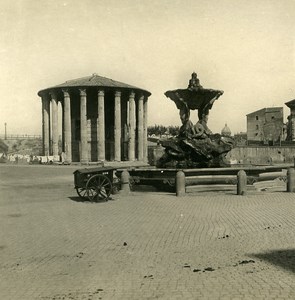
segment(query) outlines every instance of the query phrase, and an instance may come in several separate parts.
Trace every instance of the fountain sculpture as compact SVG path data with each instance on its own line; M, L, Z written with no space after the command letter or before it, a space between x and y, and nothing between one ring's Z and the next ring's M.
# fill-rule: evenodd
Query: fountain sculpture
M180 117L182 124L177 137L162 142L162 145L165 149L165 154L158 160L157 167L166 168L187 168L210 167L224 167L230 165L226 158L226 154L234 147L234 140L230 137L212 133L207 124L209 112L212 107L214 102L224 93L220 90L206 89L202 87L196 73L193 72L187 89L178 89L165 92L166 97L174 101L179 111ZM195 125L190 119L190 110L198 110L198 120Z

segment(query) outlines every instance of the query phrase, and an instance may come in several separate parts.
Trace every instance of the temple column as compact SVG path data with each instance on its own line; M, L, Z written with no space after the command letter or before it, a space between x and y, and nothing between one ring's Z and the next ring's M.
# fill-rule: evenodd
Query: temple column
M63 127L64 133L64 149L67 163L72 161L72 146L71 127L71 111L70 96L68 91L67 90L63 90L64 98L63 112L64 128Z
M291 115L290 121L291 123L291 140L294 141L295 141L295 115Z
M144 135L143 137L144 132L144 128L143 111L143 107L144 97L145 96L141 95L138 100L138 159L139 161L143 161L143 154L144 156L143 149L143 143Z
M115 146L114 153L115 153L114 157L115 161L121 161L121 92L117 91L115 93L114 113L114 148Z
M51 92L50 95L51 95L52 109L52 150L53 160L55 161L59 161L58 148L58 138L59 140L58 131L58 101L57 96L55 92Z
M87 131L87 96L86 89L80 89L80 133L81 139L80 158L80 162L84 162L82 163L88 162L88 150Z
M135 99L135 93L133 92L131 92L129 96L129 136L128 155L128 160L130 161L134 161L135 159L135 102L134 97Z
M148 150L147 133L147 128L148 112L148 108L147 97L145 97L143 104L143 117L144 121L143 122L143 159L146 163L148 160Z
M64 125L65 127L64 121L65 123L64 116L64 101L59 102L61 103L62 117L62 123L61 130L62 128L61 135L61 151L64 152L65 152L65 140Z
M43 95L42 98L42 128L43 148L43 155L45 156L49 156L50 154L50 104L49 99L47 95Z
M105 120L104 101L104 92L103 90L99 90L98 93L98 123L97 138L98 160L100 160L104 161L105 159Z

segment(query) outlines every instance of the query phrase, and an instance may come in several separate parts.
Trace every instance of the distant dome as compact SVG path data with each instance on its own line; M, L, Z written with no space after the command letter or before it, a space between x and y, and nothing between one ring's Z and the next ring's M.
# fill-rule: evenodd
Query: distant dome
M227 125L226 123L225 126L221 131L221 134L225 136L231 136L231 130L230 129Z

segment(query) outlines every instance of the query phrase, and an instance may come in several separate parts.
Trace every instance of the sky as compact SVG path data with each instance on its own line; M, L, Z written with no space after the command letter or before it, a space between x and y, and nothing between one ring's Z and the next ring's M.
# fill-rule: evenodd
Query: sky
M0 134L4 132L4 123L7 123L7 134L41 134L42 126L41 101L37 94L39 90L62 83L68 80L92 75L93 73L145 89L153 93L149 98L148 125L182 125L174 102L164 95L164 91L181 88L186 88L192 72L197 72L202 87L223 90L224 94L215 102L209 116L208 126L214 132L220 132L226 122L233 134L246 130L246 114L267 107L284 107L284 120L290 112L284 103L295 99L295 0L289 0L97 0L74 0L70 1L48 0L1 0L0 25L0 105ZM191 112L191 120L197 123L197 112Z

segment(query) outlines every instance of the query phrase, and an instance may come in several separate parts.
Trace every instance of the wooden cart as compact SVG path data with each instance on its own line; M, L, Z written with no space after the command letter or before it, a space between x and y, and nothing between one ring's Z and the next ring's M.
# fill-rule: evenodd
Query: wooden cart
M77 193L82 199L91 201L92 202L96 202L102 200L108 201L111 193L113 193L115 188L116 183L114 179L114 172L115 168L109 167L96 167L94 168L89 168L79 169L74 172L74 183Z

